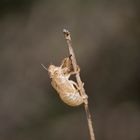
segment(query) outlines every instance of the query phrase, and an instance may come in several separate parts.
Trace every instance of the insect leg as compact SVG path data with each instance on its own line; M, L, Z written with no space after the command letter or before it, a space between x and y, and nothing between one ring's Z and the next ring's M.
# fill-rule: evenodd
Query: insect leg
M74 75L78 73L80 73L80 68L77 64L77 70L76 71L72 71L71 70L70 75Z
M80 91L80 88L77 83L71 80L70 81L76 88L77 89ZM84 82L83 85L81 86L84 86Z
M78 85L75 81L70 80L68 81L72 84L79 90L79 86Z
M71 80L70 81L77 88L78 91L80 91L80 88L77 83ZM80 95L83 98L84 101L86 101L88 97L87 95L81 95L81 94ZM84 86L84 83L82 83L82 86ZM79 92L80 93L80 92Z

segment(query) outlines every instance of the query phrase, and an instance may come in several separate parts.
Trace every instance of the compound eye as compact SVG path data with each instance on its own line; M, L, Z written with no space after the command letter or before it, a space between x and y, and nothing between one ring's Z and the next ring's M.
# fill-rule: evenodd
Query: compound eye
M54 75L58 75L60 73L58 71L54 71Z

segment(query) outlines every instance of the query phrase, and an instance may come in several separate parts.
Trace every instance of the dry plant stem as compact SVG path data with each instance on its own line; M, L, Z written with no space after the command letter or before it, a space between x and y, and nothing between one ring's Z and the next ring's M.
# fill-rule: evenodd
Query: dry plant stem
M78 84L81 96L84 98L84 106L87 118L88 124L89 129L90 137L91 140L95 140L94 132L93 129L91 115L89 111L88 102L88 97L83 86L83 82L82 82L80 77L80 73L76 73L76 77L77 83ZM63 28L63 32L68 46L70 55L71 55L71 58L74 71L78 70L77 69L77 63L75 55L72 47L72 43L70 33L68 30L64 29Z

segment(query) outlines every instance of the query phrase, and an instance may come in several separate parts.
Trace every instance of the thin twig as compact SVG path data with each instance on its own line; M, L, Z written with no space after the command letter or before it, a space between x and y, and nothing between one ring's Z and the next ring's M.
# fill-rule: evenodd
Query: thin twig
M95 140L95 137L93 129L91 116L88 105L88 97L83 86L84 85L82 81L81 82L80 73L76 73L76 77L77 83L79 87L80 93L84 100L84 106L86 114L88 124L90 137L91 140ZM63 32L68 46L70 55L71 55L71 58L74 71L78 70L77 69L77 63L74 51L73 51L71 38L70 33L68 30L64 29L63 28Z

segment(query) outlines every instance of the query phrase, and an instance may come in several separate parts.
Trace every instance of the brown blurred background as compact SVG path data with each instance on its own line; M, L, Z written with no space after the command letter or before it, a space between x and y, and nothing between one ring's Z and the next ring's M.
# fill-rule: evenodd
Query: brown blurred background
M78 63L81 68L81 75L84 82L86 91L89 96L89 103L91 112L94 117L94 125L96 140L140 140L140 37L140 13L139 0L119 0L113 1L105 0L72 0L68 1L42 0L39 1L35 0L1 0L0 3L0 140L87 140L89 139L85 114L82 107L72 108L66 105L61 101L56 93L51 86L47 71L42 68L40 64L42 63L48 66L51 63L59 65L62 59L68 55L68 49L62 31L64 27L71 31L73 41L73 45L77 58Z

